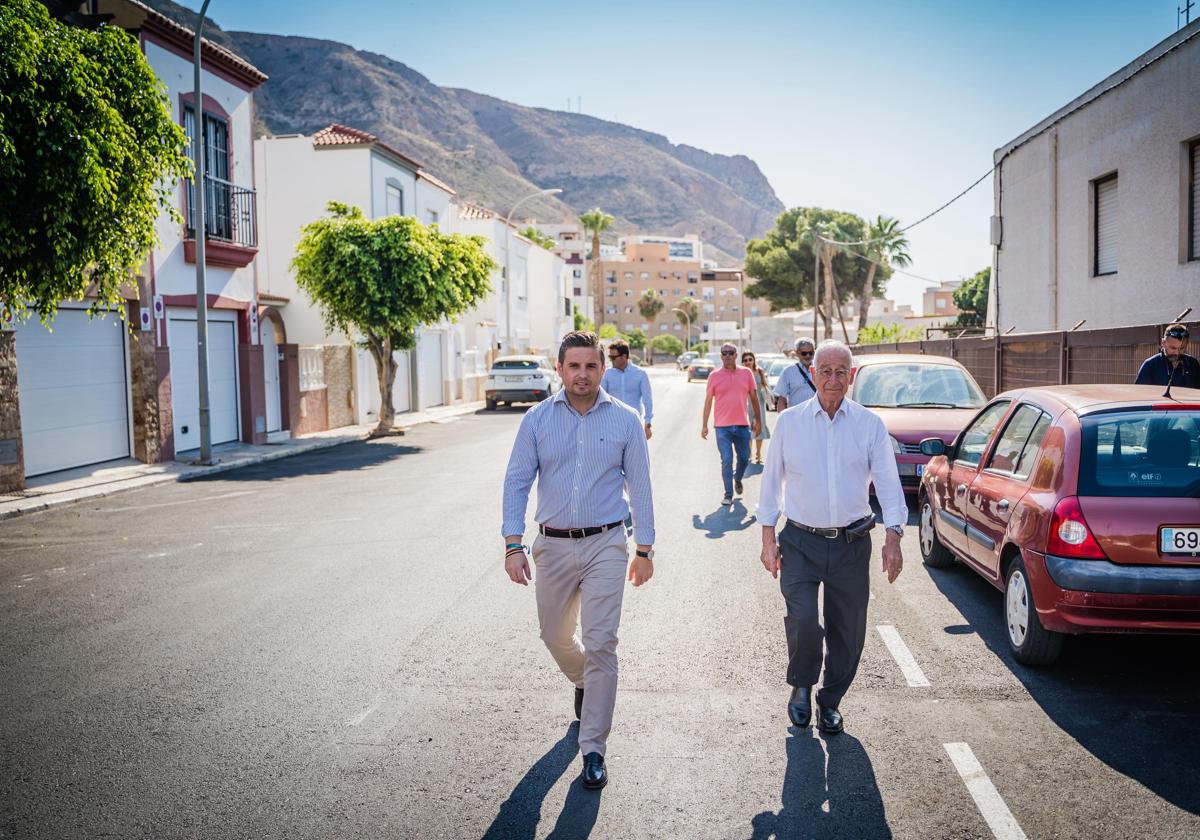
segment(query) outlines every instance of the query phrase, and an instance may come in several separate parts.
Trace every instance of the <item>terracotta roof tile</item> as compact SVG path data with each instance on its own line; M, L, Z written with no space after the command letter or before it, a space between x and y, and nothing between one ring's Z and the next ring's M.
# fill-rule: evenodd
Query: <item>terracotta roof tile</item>
M333 123L313 135L312 140L314 146L344 146L367 145L375 146L403 162L419 173L421 169L421 164L388 144L380 140L374 135L364 131L337 123Z
M418 174L418 178L425 180L437 187L452 195L457 195L456 191L451 187L425 170L421 170Z
M499 219L498 214L488 208L469 202L462 202L458 218L466 220L480 220Z

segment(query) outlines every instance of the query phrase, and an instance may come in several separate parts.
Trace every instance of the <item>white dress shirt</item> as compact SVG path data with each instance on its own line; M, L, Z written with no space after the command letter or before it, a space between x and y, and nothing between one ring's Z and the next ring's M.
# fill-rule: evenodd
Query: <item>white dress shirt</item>
M892 447L884 422L874 413L845 397L831 421L816 396L779 414L767 454L756 515L760 525L775 526L781 513L792 521L815 528L843 527L873 513L869 501L869 485L873 482L886 526L904 526L908 513Z

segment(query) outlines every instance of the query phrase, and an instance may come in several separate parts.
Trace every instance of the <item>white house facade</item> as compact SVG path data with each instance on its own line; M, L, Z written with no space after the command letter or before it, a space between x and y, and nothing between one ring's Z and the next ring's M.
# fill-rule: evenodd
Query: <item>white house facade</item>
M1200 307L1200 197L1197 180L1200 160L1200 20L1181 29L996 152L992 230L994 252L989 322L999 333L1065 330L1084 320L1088 329L1173 321L1188 307Z

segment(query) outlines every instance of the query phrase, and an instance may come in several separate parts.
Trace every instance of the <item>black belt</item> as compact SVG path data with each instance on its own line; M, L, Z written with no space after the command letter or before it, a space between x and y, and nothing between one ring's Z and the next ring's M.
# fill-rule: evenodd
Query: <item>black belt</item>
M617 521L606 525L582 528L568 529L564 530L551 528L539 524L539 531L544 536L554 538L564 538L579 539L594 535L619 527L623 526L623 521Z
M806 532L829 539L837 539L845 536L848 540L857 539L865 535L874 527L875 521L874 513L844 527L816 528L788 519L788 524Z

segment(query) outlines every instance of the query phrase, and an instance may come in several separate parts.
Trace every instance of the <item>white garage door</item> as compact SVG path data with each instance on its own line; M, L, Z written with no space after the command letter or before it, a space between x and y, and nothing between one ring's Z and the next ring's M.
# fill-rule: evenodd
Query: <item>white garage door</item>
M61 309L50 332L34 320L16 327L18 386L26 476L31 476L129 456L128 389L126 376L124 324L114 315L90 320L84 311Z
M172 392L173 421L176 453L200 447L196 320L171 316L168 322ZM209 350L209 394L211 441L213 445L238 440L238 391L235 322L210 315L208 326Z
M419 339L418 352L420 407L421 409L444 404L443 389L444 372L443 368L444 348L444 332L423 332Z

